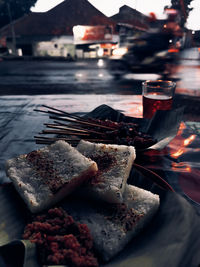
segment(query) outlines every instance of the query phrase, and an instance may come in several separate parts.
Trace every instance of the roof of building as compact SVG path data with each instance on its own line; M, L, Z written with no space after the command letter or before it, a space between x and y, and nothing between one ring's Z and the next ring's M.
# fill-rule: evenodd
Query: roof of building
M135 9L132 8L126 5L124 5L119 9L119 13L116 14L110 17L113 20L117 23L124 23L132 25L135 28L139 30L147 30L148 28L148 24L147 19L148 21L148 16L145 15Z
M43 13L36 13L32 12L13 22L15 32L16 36L51 35L59 36L62 35L72 35L72 30L73 26L78 25L111 25L115 26L115 21L109 18L102 13L86 0L66 0L48 11ZM11 24L9 24L0 29L0 36L12 36L12 29Z

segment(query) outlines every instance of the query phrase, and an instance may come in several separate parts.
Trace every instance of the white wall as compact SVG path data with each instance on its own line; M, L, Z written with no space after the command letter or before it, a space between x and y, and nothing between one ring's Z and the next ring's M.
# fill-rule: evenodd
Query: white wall
M68 37L54 38L50 41L44 41L35 43L34 48L34 56L49 56L62 57L66 57L69 55L72 57L76 56L75 55L75 47L73 43L73 37L70 36Z

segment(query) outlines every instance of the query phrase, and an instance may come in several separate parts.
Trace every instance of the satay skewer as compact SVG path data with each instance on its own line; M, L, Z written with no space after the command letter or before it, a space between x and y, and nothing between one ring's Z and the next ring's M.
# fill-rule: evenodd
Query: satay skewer
M49 128L51 128L63 130L74 131L74 134L81 132L80 133L94 134L101 135L101 136L106 134L102 133L104 132L100 132L89 129L81 129L83 128L72 126L74 127L70 127L70 125L64 125L66 126L62 125L52 124L45 123L44 125Z
M102 125L99 122L98 124L96 119L94 123L94 119L90 118L91 119L83 118L81 117L58 109L56 108L51 107L46 105L43 105L41 106L54 110L54 111L47 110L49 111L44 110L34 109L34 111L50 114L55 115L58 117L49 116L51 120L52 119L64 120L66 121L78 123L90 126L93 126L106 129L112 130L116 129L114 127ZM64 117L65 119L62 118ZM68 120L67 118L68 116ZM55 112L56 111L58 112Z

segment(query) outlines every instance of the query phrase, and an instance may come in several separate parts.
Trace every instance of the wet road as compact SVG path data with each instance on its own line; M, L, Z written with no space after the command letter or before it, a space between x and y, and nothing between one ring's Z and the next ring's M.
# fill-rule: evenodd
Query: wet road
M0 90L1 94L19 94L23 92L27 94L31 94L46 93L46 89L55 90L47 93L54 93L58 92L69 93L92 93L90 92L100 93L115 92L123 93L137 91L137 89L141 87L141 81L148 79L157 79L159 76L155 74L128 74L119 80L113 78L108 69L106 60L97 60L86 60L74 62L62 61L10 60L4 60L0 62ZM174 73L173 76L182 80L178 84L178 88L195 90L199 90L200 75L200 63L198 50L194 48L183 52L182 52L180 57L182 60L173 69ZM5 90L9 88L9 92Z
M117 80L112 76L107 67L107 61L102 59L98 60L86 60L73 62L63 61L55 61L21 60L6 60L0 61L0 95L4 96L9 95L36 95L59 94L78 95L84 95L84 98L90 95L141 95L141 82L147 79L157 79L161 76L154 74L128 74ZM200 66L199 53L197 48L181 51L179 63L173 66L173 73L171 79L174 79L177 83L175 102L175 106L186 105L186 113L200 114L200 107L199 103L200 99ZM188 104L188 99L190 100L190 104Z
M88 60L75 62L59 61L5 61L0 64L0 89L1 94L52 94L60 93L71 94L89 94L94 93L98 94L107 93L132 93L133 90L136 94L140 86L141 82L134 81L134 87L133 84L133 79L129 79L125 78L119 81L117 81L112 77L107 68L107 64L106 60L100 60Z
M112 76L107 67L107 61L102 59L98 60L93 60L88 60L72 62L64 61L52 61L20 60L4 60L0 62L0 94L5 95L26 94L30 95L35 94L54 94L58 93L71 94L89 94L93 93L98 94L116 93L121 94L141 94L141 82L147 79L156 79L161 76L154 74L128 74L117 80ZM182 52L180 56L181 59L177 65L173 66L173 73L172 78L175 78L177 82L176 94L186 94L200 96L200 66L199 53L197 49L195 48Z

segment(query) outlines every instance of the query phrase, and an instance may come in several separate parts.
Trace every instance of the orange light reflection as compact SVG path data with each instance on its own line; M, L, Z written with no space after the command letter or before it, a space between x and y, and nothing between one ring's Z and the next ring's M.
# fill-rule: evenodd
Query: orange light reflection
M182 155L185 151L185 150L186 149L182 148L177 151L171 154L171 157L176 158L177 158Z
M187 172L191 172L191 167L187 166L189 167L185 167L187 168L185 169Z
M181 135L183 132L183 131L186 127L185 123L183 122L181 122L177 135Z
M176 162L172 162L171 170L172 169L174 171L181 172L185 172L183 173L187 172L190 173L192 170L190 166L185 163L181 162L177 163Z
M184 140L184 146L187 146L192 143L193 140L195 139L196 135L191 135L190 137Z
M182 154L186 152L186 147L191 144L196 137L196 135L192 135L188 137L188 138L180 140L178 138L175 142L175 139L173 144L171 144L171 151L173 151L169 154L171 154L171 157L176 158L180 157ZM177 146L178 143L180 148L177 150L175 149ZM173 150L174 147L174 152Z

